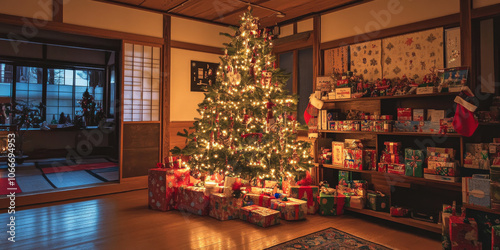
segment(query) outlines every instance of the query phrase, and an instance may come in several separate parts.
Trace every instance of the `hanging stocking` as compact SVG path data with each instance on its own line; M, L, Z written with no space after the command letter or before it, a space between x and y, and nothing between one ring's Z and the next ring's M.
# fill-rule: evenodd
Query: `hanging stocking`
M464 136L469 137L473 135L479 124L477 120L474 116L474 111L478 108L475 105L465 100L464 97L473 97L472 92L466 86L467 90L466 91L462 91L460 95L455 98L455 101L457 104L455 115L452 123L456 131L460 134Z

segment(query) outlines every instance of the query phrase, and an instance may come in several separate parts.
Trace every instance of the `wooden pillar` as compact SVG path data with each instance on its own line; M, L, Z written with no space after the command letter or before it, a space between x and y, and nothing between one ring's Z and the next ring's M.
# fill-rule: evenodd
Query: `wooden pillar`
M473 68L473 64L472 57L473 59L472 50L472 18L471 14L472 10L472 0L460 0L460 27L461 49L461 65L464 66L470 67L471 73L471 79L470 88L474 91L476 84L476 71L474 66Z
M170 145L169 130L170 132L170 80L171 76L170 72L171 54L171 16L167 15L164 15L163 22L164 34L163 32L164 43L163 47L162 74L163 83L162 88L162 116L161 114L162 128L161 159L163 159L169 155Z
M54 22L58 22L62 23L63 21L63 0L53 0L53 6L52 11L53 9L52 17L52 21Z
M316 89L316 80L319 75L320 75L321 59L321 52L320 48L321 42L321 16L319 15L315 15L313 21L313 89Z

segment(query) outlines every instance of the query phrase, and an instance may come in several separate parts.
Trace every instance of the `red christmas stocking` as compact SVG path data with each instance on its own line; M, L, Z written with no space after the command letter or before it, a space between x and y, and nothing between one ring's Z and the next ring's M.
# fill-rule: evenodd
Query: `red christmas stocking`
M309 122L309 121L313 116L309 114L308 110L309 110L312 105L309 102L308 105L306 109L305 110L304 115L304 119L307 125Z
M457 104L455 115L453 121L453 125L455 130L460 134L464 136L469 137L473 135L479 124L475 117L473 113L477 107L474 105L466 101L463 98L456 96L455 101Z

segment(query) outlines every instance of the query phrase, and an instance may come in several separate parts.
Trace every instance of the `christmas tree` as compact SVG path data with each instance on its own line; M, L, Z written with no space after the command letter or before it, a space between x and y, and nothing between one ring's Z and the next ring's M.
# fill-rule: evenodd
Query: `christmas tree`
M258 18L252 16L252 11L250 10L241 17L241 26L235 29L235 35L220 33L231 38L231 43L225 44L226 48L217 72L216 82L207 88L204 99L199 105L198 111L201 117L196 119L194 126L195 132L189 135L186 130L178 135L188 137L185 149L175 148L170 152L175 155L187 155L192 157L186 166L211 174L222 172L227 175L245 178L277 179L285 177L298 177L312 166L312 159L309 154L310 144L302 141L297 141L297 130L300 125L293 116L296 111L297 97L289 95L285 89L289 74L275 67L275 58L272 54L272 38L267 29L259 30Z

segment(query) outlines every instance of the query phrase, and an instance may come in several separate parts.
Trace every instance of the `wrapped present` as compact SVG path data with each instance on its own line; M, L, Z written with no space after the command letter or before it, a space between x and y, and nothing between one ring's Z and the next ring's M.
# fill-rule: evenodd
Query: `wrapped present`
M239 212L243 202L243 198L228 197L223 194L219 193L214 193L210 195L210 205L209 216L210 216L219 220L228 220L235 219L239 218Z
M446 162L450 162L453 160L446 156L428 156L427 159L429 161Z
M386 163L390 163L390 164L394 163L398 164L402 164L404 163L403 158L402 156L398 154L395 154L384 152L383 151L381 157L380 162Z
M392 154L399 154L399 150L400 151L402 146L401 142L389 142L385 141L384 144L386 148L385 149L386 152Z
M417 132L430 133L434 133L438 134L441 128L439 122L423 121L395 121L395 123L393 127L395 132Z
M345 199L346 197L345 196L341 194L333 195L320 193L319 202L319 214L324 216L333 215L342 215L344 212Z
M282 190L285 195L289 195L290 193L290 187L293 185L295 185L295 181L291 180L285 180L283 181L282 182Z
M317 200L319 193L319 187L317 186L292 186L291 189L291 197L294 198L299 199L303 199L307 200L308 212L308 214L315 214L319 208L319 204Z
M339 170L339 177L338 175L339 185L349 186L348 185L352 182L352 172L348 171Z
M472 218L468 218L455 216L450 216L449 221L450 225L449 226L450 232L449 232L451 244L451 249L475 249L479 250L483 248L478 241L478 229L476 221Z
M208 215L210 202L210 197L205 194L205 188L203 187L184 186L179 188L178 202L177 207L178 210L188 212L199 215Z
M414 109L413 112L413 121L424 121L425 119L425 110L423 109Z
M412 120L412 108L397 108L397 120Z
M414 150L406 147L405 152L405 176L423 177L423 161L425 157L423 151L421 150Z
M484 169L490 169L489 149L489 145L485 143L480 143L472 144L474 143L470 143L466 144L466 152L465 154L463 167L467 168Z
M436 169L440 167L454 168L455 170L457 167L457 163L455 162L446 162L432 161L428 161L427 166L430 169Z
M389 164L387 163L378 163L378 172L387 173L387 169Z
M338 142L334 141L333 143L332 141L332 164L339 166L343 166L344 158L343 151L344 153L344 142Z
M394 174L404 175L405 173L405 164L388 164L387 169L387 173Z
M148 204L149 208L162 211L166 211L174 209L176 205L178 190L178 186L189 184L190 176L190 171L187 169L155 168L153 169L149 169L148 174Z
M266 180L264 182L264 188L271 188L271 189L275 187L278 183L276 182L278 181Z
M240 210L240 219L262 227L267 227L281 223L280 222L280 212L275 210L255 205L243 207Z
M390 208L390 215L393 217L407 217L409 213L408 209L400 207L392 206Z
M442 248L443 250L447 250L451 249L450 234L449 236L450 228L450 223L449 219L452 215L453 214L453 210L451 205L443 204L442 215L442 222L441 220L442 226Z
M380 192L369 191L367 197L367 207L373 210L378 211L386 212L389 211L388 201L388 197L384 194Z
M170 157L165 157L165 164L168 168L179 169L177 168L182 168L182 157L180 156L168 156Z
M470 204L487 207L490 207L491 203L490 180L488 175L480 175L474 174L471 178L467 178L467 183L466 183L468 190L468 203Z
M280 218L286 220L298 220L305 219L307 212L307 202L303 200L300 200L292 198L288 198L286 199L275 199L271 200L270 208L276 210L280 211Z
M427 147L427 151L428 155L435 156L439 156L443 157L447 156L452 159L455 157L455 150L452 148L445 148L431 147Z
M363 169L376 171L377 169L377 154L376 150L372 149L367 149L365 150L364 159L365 168Z
M458 176L458 172L456 168L452 167L436 167L435 169L425 168L424 169L424 174L429 174L445 176Z
M367 191L368 184L366 180L355 180L351 183L350 188L351 188L351 192L353 192L355 196L361 196L364 198L366 198L367 193L366 189Z
M491 230L492 238L491 237L492 241L491 243L492 247L493 250L500 250L500 225L494 225Z
M361 209L365 208L366 204L366 199L364 197L360 196L350 196L349 206L350 208Z
M275 199L276 198L266 194L258 194L250 193L245 195L245 198L252 201L253 203L254 204L263 207L270 207L272 198L273 199Z
M441 119L440 121L441 131L442 129L441 133L454 133L456 132L452 123L453 123L453 118L443 118L445 119Z
M344 149L344 167L347 168L355 169L359 170L363 170L364 162L364 153L365 151L361 149Z

